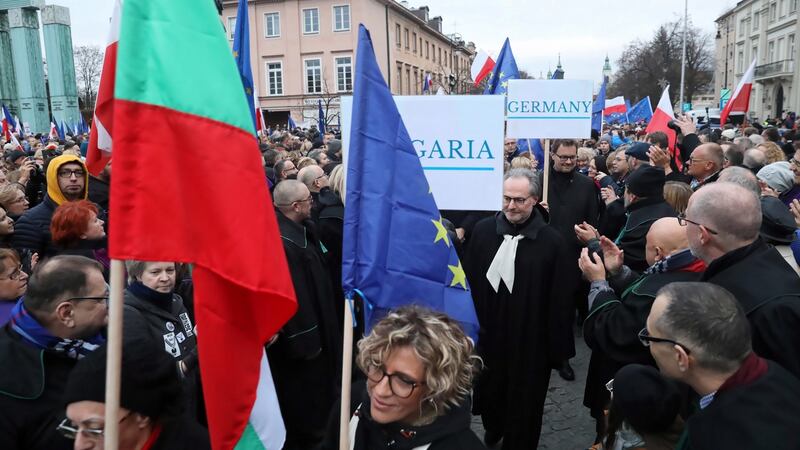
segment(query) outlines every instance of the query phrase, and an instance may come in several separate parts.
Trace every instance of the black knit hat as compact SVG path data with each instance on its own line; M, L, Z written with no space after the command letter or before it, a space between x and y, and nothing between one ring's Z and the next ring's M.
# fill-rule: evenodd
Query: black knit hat
M656 197L663 197L663 189L665 182L665 173L663 169L647 165L643 165L634 171L628 178L626 182L627 189L634 195L645 198Z
M163 350L149 341L139 340L124 342L121 370L120 406L153 419L178 416L183 406L182 395L182 388L175 360L169 357ZM107 349L105 344L86 357L80 360L71 372L66 386L64 400L66 404L82 401L105 402L105 380Z
M662 376L658 370L650 366L632 364L624 367L617 372L614 378L614 386L612 406L637 432L655 432L667 430L675 420L680 409L682 398L679 390L674 382Z
M631 156L642 161L649 161L648 153L650 146L650 144L643 142L637 142L629 146L625 151L625 156Z

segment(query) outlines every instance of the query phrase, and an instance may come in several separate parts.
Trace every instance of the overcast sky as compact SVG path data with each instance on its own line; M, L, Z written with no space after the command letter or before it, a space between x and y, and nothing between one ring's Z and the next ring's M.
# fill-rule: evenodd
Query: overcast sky
M410 7L429 6L431 16L443 16L445 34L457 32L465 39L497 56L505 38L510 38L512 49L519 67L538 77L540 72L546 73L548 68L555 69L559 51L567 78L600 81L603 61L607 52L615 70L615 62L628 44L637 39L648 40L660 24L682 18L684 9L684 1L678 0L498 0L486 1L464 0L409 0ZM75 45L104 44L114 0L48 0L48 2L69 7L71 11L73 41ZM688 0L690 21L709 33L716 33L714 19L735 5L736 0Z

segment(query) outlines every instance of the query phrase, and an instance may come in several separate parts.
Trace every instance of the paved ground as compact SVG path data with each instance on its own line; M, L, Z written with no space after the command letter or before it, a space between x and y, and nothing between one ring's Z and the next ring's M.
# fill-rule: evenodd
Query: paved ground
M586 375L591 351L586 345L582 337L576 336L576 357L570 361L576 375L576 380L570 382L562 380L556 371L552 371L548 395L545 404L542 431L538 448L552 450L582 450L591 445L595 436L594 427L594 420L590 417L588 409L582 403ZM472 428L482 439L484 431L479 417L473 417Z

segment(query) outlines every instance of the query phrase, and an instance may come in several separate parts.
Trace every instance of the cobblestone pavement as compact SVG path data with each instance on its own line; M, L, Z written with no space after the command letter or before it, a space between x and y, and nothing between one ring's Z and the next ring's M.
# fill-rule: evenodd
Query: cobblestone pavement
M594 421L589 414L589 410L582 404L586 375L591 351L586 345L582 337L576 335L576 356L570 362L576 374L576 379L570 382L562 379L556 371L552 371L548 395L544 407L544 414L539 449L558 450L582 450L591 445L595 436ZM484 432L479 415L472 418L472 428L482 440Z

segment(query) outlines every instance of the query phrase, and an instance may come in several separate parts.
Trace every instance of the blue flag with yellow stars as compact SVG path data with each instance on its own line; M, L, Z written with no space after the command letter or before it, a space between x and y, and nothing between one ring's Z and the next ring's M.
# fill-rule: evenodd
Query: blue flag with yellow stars
M350 299L356 292L364 299L367 331L391 309L410 304L418 304L445 313L462 324L466 333L477 340L478 323L471 294L464 270L440 215L416 152L390 92L379 69L369 33L361 24L359 31L347 173L346 204L344 222L342 281L345 293Z
M251 105L250 110L254 125L258 128L256 121L255 108L253 107L254 83L250 59L249 30L249 22L247 0L239 0L236 21L233 38L233 53L237 67L239 71L245 93L248 100L248 104Z
M510 46L510 42L507 37L498 57L494 68L487 79L487 83L484 94L507 94L508 79L519 79L519 71Z

